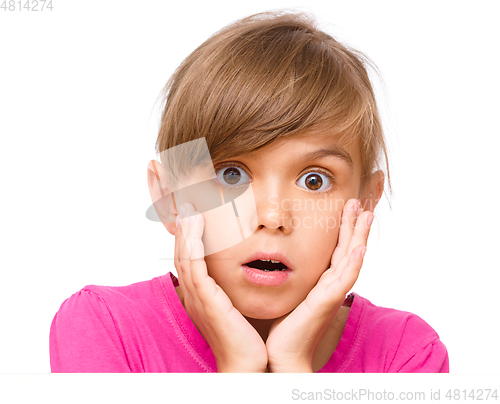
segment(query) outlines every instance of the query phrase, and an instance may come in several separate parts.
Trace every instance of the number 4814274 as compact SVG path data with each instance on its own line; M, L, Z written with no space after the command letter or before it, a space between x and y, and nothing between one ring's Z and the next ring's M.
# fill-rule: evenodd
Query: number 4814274
M52 11L53 7L52 0L3 0L0 6L0 9L4 11L44 11L48 10Z

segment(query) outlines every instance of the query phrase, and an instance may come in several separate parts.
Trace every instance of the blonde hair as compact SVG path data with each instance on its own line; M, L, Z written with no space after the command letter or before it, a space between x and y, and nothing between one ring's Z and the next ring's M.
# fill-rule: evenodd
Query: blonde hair
M156 153L204 136L213 162L240 156L259 149L278 139L302 134L308 131L326 131L348 143L359 137L362 163L362 179L370 174L385 161L386 174L390 186L387 152L381 123L373 89L365 66L376 68L373 63L361 53L342 44L316 27L314 20L304 13L290 12L267 12L253 15L234 22L213 35L187 57L177 69L162 91L164 101L160 129L156 144ZM183 169L182 157L178 162L161 161L163 165L174 178L178 178ZM191 155L183 159L192 161L195 156Z

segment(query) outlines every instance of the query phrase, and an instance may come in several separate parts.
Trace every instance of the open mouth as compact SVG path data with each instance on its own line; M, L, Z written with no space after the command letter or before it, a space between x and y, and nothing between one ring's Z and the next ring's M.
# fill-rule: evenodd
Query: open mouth
M255 268L266 272L279 271L283 271L287 269L286 265L278 261L267 259L258 259L260 260L256 260L246 263L245 265L249 267Z
M292 276L292 270L290 267L291 264L285 256L278 252L271 252L273 253L259 251L247 258L249 261L241 266L243 275L245 280L254 285L261 286L278 287L284 285Z

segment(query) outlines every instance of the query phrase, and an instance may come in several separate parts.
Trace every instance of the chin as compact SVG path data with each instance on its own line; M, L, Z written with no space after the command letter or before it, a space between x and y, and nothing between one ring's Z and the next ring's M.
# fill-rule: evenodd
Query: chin
M244 307L239 307L235 305L236 309L244 316L250 318L262 320L273 320L283 316L292 311L295 307L288 307L282 306L278 307L275 305L273 306L264 304L260 305L254 303L250 305L244 305Z

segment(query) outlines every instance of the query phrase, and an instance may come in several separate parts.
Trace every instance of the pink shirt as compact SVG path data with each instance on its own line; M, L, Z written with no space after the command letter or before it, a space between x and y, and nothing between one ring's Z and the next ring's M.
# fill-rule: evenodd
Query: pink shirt
M176 293L177 280L171 273L150 280L121 287L87 286L64 301L52 322L50 333L50 359L52 372L216 372L216 363L211 349L190 319ZM319 372L449 372L448 352L436 332L424 321L414 314L376 306L356 293L345 301L351 303L349 315L340 341L330 360Z

